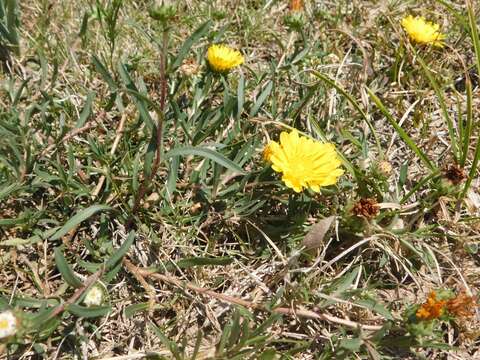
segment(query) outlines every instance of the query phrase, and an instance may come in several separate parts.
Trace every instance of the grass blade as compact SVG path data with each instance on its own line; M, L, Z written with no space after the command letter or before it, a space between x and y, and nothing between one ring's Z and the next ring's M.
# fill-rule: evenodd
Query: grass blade
M358 111L365 121L373 135L381 158L383 158L383 151L381 145L380 140L377 135L375 129L368 116L363 110L353 96L351 95L344 89L340 86L332 79L326 75L322 73L316 71L312 71L312 74L330 86L334 88L345 97L350 104Z
M171 150L167 153L165 155L166 158L170 158L176 156L181 156L192 155L201 156L209 159L223 166L228 169L245 175L246 173L239 165L234 162L218 152L207 148L186 146L182 147L175 148Z
M68 306L67 311L76 316L84 318L91 318L102 317L108 315L111 311L112 310L111 306L99 306L89 307L81 306L76 304L72 304Z
M107 270L115 266L123 257L126 254L130 247L133 243L135 239L135 232L131 231L128 236L126 240L125 240L117 251L110 257L105 266Z
M65 223L49 240L57 240L64 236L71 230L82 222L95 214L99 212L108 211L112 210L111 206L103 205L94 205L80 211Z
M208 20L199 27L183 44L175 60L172 65L173 70L174 69L180 66L190 50L193 45L203 36L207 33L211 26L213 22L210 20Z
M83 284L81 280L76 276L68 263L65 258L61 247L57 247L54 251L56 265L66 283L75 288L80 288Z
M423 71L428 79L435 93L440 105L443 116L447 124L452 150L453 156L456 162L458 162L459 156L459 151L457 143L455 129L453 121L448 112L443 93L428 67L421 57L415 51L415 56L416 56L421 66Z
M367 91L369 95L390 123L395 129L399 135L402 139L407 145L424 163L431 171L435 171L436 167L428 158L423 151L420 150L415 143L404 130L403 130L383 104L379 98L367 87Z

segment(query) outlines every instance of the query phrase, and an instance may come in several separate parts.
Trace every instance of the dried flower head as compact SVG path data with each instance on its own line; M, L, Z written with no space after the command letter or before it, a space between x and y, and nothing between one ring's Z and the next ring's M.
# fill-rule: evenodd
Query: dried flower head
M385 161L380 161L378 164L378 169L380 172L382 174L387 177L391 175L393 169L391 163L387 161L383 160Z
M18 329L17 323L18 323L17 319L13 312L11 310L7 310L0 313L0 339L10 337L16 334L16 333Z
M401 24L409 36L411 40L417 43L422 44L431 44L438 47L443 47L443 40L445 39L445 35L439 32L439 25L428 21L422 16L412 17L414 16L410 15L402 19Z
M455 185L457 185L461 183L467 177L464 171L464 169L455 164L449 164L444 170L444 176L449 180Z
M425 303L420 306L416 313L416 317L420 320L431 320L436 319L443 315L445 306L447 302L444 300L437 300L435 291L431 291Z
M240 52L229 47L225 45L212 45L208 48L207 55L207 59L211 69L216 72L227 72L233 68L239 66L244 62L244 58Z
M296 129L288 133L283 131L280 135L280 143L273 141L269 142L264 151L264 158L272 163L272 170L283 174L282 179L287 186L297 192L301 192L305 188L309 188L315 192L319 192L321 187L335 184L344 171L340 168L341 161L336 152L334 144L328 143L322 143L300 135Z
M83 303L87 306L98 306L102 305L104 298L104 290L101 285L97 284L96 284L88 291L83 301Z
M475 310L478 305L476 302L476 298L472 296L468 296L463 289L456 297L447 301L446 306L448 313L456 317L465 318L473 316L475 312Z
M362 198L356 203L355 204L352 210L353 214L359 217L363 217L367 219L372 219L376 217L379 211L379 207L377 202L375 199L371 198Z

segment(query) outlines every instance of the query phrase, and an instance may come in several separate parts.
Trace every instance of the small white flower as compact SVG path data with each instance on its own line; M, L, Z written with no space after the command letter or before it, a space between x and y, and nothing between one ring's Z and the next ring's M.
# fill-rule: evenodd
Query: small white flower
M17 331L17 319L13 313L12 311L8 310L7 311L1 312L0 315L0 339L9 337L14 335Z
M87 306L100 306L103 302L104 295L104 291L101 286L97 284L97 285L93 286L87 293L83 301L83 303Z

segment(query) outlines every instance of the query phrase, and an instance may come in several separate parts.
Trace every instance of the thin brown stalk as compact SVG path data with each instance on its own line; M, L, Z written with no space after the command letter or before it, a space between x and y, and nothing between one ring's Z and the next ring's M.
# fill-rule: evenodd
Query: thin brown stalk
M145 177L139 188L137 195L135 198L133 207L129 218L126 223L126 227L127 231L132 228L135 218L135 214L136 214L153 178L157 172L161 161L161 157L163 138L163 122L166 103L167 88L166 65L166 61L168 41L168 31L166 27L163 33L162 50L160 56L160 80L161 84L160 103L160 110L157 114L156 139L156 155L149 176Z
M358 328L369 331L376 331L381 329L383 325L366 325L346 319L339 318L334 316L309 310L294 308L278 307L270 310L263 304L254 303L240 298L216 292L196 285L188 282L184 282L173 276L157 273L147 269L137 267L128 260L124 258L124 263L133 271L145 277L150 277L155 279L183 289L187 289L210 297L223 302L240 305L248 308L267 312L271 311L275 313L302 318L310 318L337 324L352 328Z
M89 124L82 126L84 127L74 129L67 133L62 139L59 143L64 143L75 136L83 132L93 128L97 125L92 123L91 123ZM43 157L44 156L58 145L57 143L53 143L55 144L51 144L44 149L40 154L39 157Z

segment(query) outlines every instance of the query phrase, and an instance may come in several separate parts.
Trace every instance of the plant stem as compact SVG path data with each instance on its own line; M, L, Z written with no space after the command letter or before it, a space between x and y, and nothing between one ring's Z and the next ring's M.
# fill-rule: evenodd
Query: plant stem
M166 63L168 51L168 27L164 26L162 37L162 47L160 55L160 81L161 85L160 102L160 111L157 111L157 122L155 130L156 132L156 153L151 172L149 176L145 177L139 188L138 192L135 198L134 203L131 213L126 223L126 230L129 231L133 227L135 219L135 215L138 211L141 202L145 195L154 176L157 172L160 164L163 144L163 123L166 105L167 89Z

